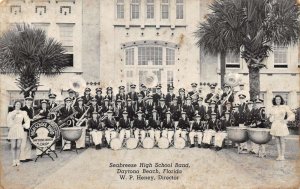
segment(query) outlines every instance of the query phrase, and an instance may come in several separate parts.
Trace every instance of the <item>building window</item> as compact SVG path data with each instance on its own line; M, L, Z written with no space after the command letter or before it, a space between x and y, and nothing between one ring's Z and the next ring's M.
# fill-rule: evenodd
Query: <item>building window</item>
M128 48L130 49L126 49L126 63L124 64L129 65L134 65L134 48Z
M16 14L21 13L21 5L11 5L10 8L10 12L13 14L18 15Z
M147 19L154 19L154 0L147 0L146 8L147 12Z
M73 66L73 36L74 24L59 24L59 28L60 40L62 44L66 51L66 53L65 53L69 61L69 66Z
M117 19L124 19L124 0L117 0Z
M161 18L164 19L169 19L169 0L162 0L161 3Z
M173 71L167 71L167 85L169 86L173 85L174 79Z
M240 68L240 54L232 53L234 52L230 52L226 54L226 68Z
M287 92L273 92L273 96L274 98L277 94L278 95L282 96L284 100L286 105L290 104L289 103L288 99L289 101L289 93Z
M45 23L32 23L32 25L36 28L38 28L44 31L45 31L46 36L47 35L49 26L51 24Z
M139 13L140 5L139 0L132 0L131 5L131 19L139 19Z
M274 46L274 68L286 68L288 67L287 62L287 57L288 47L284 46Z
M183 19L183 13L184 5L183 0L176 0L176 19Z
M143 47L138 47L138 65L162 65L162 47L154 46L141 46Z
M175 63L175 50L174 49L166 48L166 65L174 65Z

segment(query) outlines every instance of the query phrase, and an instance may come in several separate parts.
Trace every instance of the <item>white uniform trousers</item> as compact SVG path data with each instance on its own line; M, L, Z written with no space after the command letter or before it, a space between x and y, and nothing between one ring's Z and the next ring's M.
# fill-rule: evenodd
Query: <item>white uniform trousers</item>
M191 144L194 144L194 140L196 136L198 139L198 144L201 144L203 135L204 134L200 131L191 131L189 134L189 136Z
M210 130L205 130L203 135L203 139L202 142L206 144L211 144L212 137L214 136L216 132L214 130L208 129Z
M218 147L222 147L223 142L226 137L227 137L227 133L225 132L217 132L215 135L215 144L214 145Z
M136 129L134 132L134 137L137 139L139 139L139 135L140 133L141 141L143 141L144 140L146 132L144 130L140 129Z
M81 127L82 129L82 134L80 138L76 141L76 148L85 148L85 143L86 131L86 127Z
M32 159L32 148L30 140L28 136L28 132L25 132L24 130L24 134L21 142L20 151L20 160Z
M186 140L187 140L187 131L181 129L177 129L175 132L175 137L174 135L175 138L182 137Z
M119 137L122 143L123 142L124 138L127 138L125 139L130 138L130 129L121 129L119 136Z
M102 144L102 141L103 131L92 130L90 133L92 137L92 140L95 145Z
M158 141L160 137L161 131L160 130L156 130L156 128L154 131L153 127L150 131L149 129L148 132L150 136L151 139L152 137L153 141L155 138L155 141Z
M169 131L168 129L164 129L162 132L162 137L165 137L169 140L170 144L172 140L174 135L174 131L172 130Z
M110 128L109 129L105 131L105 137L108 144L110 144L111 139L116 138L117 137L117 133L114 129Z
M64 146L63 150L68 150L71 149L71 142L70 141L67 141L62 138L62 146ZM65 143L66 143L66 146ZM64 145L65 145L65 146Z

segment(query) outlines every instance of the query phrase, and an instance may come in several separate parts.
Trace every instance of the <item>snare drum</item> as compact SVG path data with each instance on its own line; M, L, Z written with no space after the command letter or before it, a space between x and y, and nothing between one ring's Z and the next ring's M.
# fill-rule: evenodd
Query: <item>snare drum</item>
M126 145L127 149L133 149L137 148L138 143L138 139L134 138L129 138L128 140L127 138Z
M182 137L177 137L176 139L175 137L174 143L174 147L177 149L183 149L186 145L186 140Z
M113 138L111 141L110 145L112 150L117 150L121 149L122 145L122 141L118 138Z
M148 149L150 149L154 147L154 140L152 138L148 137L146 137L143 141L143 148Z
M169 140L165 137L161 137L158 141L158 147L162 149L165 149L169 147Z

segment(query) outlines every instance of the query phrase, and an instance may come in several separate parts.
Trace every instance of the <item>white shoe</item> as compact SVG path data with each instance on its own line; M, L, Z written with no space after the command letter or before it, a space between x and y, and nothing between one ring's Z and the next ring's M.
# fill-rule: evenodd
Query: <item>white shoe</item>
M20 160L16 160L16 166L20 166Z
M279 161L281 160L281 156L278 156L276 160Z

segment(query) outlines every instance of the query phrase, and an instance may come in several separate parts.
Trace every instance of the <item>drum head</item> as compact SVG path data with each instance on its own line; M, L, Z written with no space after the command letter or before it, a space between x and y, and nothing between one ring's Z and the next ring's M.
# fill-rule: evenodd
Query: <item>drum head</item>
M114 138L111 140L110 147L111 145L111 149L116 150L117 150L121 149L122 145L122 143L120 139L118 138Z
M186 145L186 140L183 138L181 137L179 137L175 139L174 143L174 147L177 149L183 149Z
M127 149L135 149L137 147L138 141L136 138L130 138L126 141L126 145Z
M165 149L169 147L169 140L165 137L161 137L158 141L158 147L162 149Z
M148 137L146 137L143 141L143 148L148 149L150 149L154 147L154 140L152 138Z

